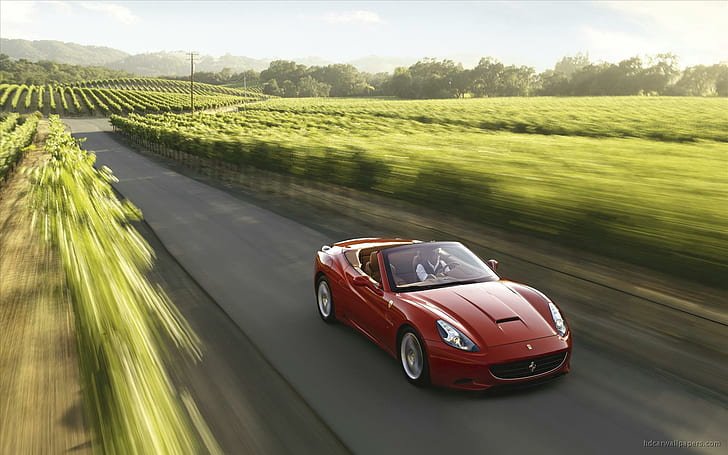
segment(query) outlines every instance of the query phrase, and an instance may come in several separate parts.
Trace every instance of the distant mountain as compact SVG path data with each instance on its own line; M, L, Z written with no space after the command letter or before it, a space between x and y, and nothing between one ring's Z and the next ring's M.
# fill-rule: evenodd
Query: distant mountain
M126 52L106 47L90 46L47 40L33 41L18 39L12 39L0 38L0 52L16 59L24 59L32 61L47 60L66 64L100 66L122 59L128 56Z
M351 61L349 63L357 68L361 71L375 74L376 73L384 72L391 73L398 67L408 67L417 62L417 58L385 57L381 57L372 55Z
M181 76L188 75L190 71L190 64L189 55L183 51L174 52L159 52L131 55L123 59L104 65L110 68L129 72L145 76ZM197 57L195 61L195 71L204 72L218 72L225 68L229 68L234 72L240 72L250 69L260 71L267 68L270 61L234 56L228 54L221 57L215 57L204 55Z
M106 47L89 46L50 40L32 41L20 39L12 39L0 38L0 53L6 54L12 59L25 59L31 61L47 60L60 63L95 66L103 66L111 69L124 71L142 76L183 76L189 74L189 57L185 51L157 52L133 55L119 50ZM201 55L196 60L195 70L202 72L218 72L225 68L230 68L234 73L250 69L260 71L267 68L272 59L258 59L227 54L220 57ZM368 56L348 62L362 71L371 73L391 72L398 66L409 66L418 60L413 58ZM288 59L307 66L322 66L335 63L318 57L310 57Z

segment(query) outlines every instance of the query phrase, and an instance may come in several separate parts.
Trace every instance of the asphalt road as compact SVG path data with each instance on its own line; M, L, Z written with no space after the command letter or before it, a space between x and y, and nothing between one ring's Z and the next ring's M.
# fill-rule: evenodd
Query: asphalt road
M276 369L353 452L365 454L440 453L641 453L647 440L722 440L722 449L701 449L706 453L722 453L728 443L725 436L728 420L725 402L705 394L689 384L600 347L598 342L581 342L576 336L571 375L537 387L504 393L474 394L415 388L405 381L396 362L362 337L343 327L323 325L316 313L311 279L313 254L321 245L341 239L305 226L161 166L120 144L109 134L106 120L67 120L74 133L88 138L85 147L96 152L98 163L110 166L119 180L115 187L143 211L145 218L167 248L256 345ZM235 346L229 346L228 356L236 356ZM362 236L366 232L351 232L350 237Z

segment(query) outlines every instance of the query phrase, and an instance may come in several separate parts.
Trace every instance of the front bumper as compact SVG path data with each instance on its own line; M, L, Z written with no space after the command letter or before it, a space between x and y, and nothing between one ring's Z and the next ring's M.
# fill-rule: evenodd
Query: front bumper
M554 336L508 344L489 348L483 352L472 353L460 351L447 345L440 340L425 340L428 354L430 370L430 378L433 385L451 388L471 390L482 390L498 385L526 383L560 375L569 372L571 356L571 341L569 332L566 337ZM495 365L509 364L526 361L525 377L517 373L515 378L505 378L496 376L490 368ZM545 370L537 367L542 360L551 362ZM563 360L554 362L553 355L563 353ZM529 372L531 366L533 366L533 373ZM531 360L535 365L530 365Z

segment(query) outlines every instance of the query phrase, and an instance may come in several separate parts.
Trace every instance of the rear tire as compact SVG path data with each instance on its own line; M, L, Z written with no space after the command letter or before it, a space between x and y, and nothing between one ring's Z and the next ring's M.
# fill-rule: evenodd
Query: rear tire
M317 281L316 288L316 293L317 307L319 315L325 322L330 323L335 322L335 308L329 283L325 276L321 276Z
M400 363L404 375L408 382L420 387L426 386L430 384L429 369L429 364L423 342L417 333L410 327L406 327L402 332L399 338L398 349Z

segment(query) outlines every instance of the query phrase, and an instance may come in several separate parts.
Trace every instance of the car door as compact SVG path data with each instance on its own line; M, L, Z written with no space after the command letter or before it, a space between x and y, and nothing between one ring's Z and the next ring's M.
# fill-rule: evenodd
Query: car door
M359 289L362 304L357 315L358 323L378 344L385 346L388 332L391 330L392 323L389 313L391 311L393 300L393 294L387 290L389 288L383 283L376 283L370 279L370 283L365 286L360 286ZM377 257L379 264L380 270L384 270L382 254ZM381 281L387 280L386 274L382 274Z

